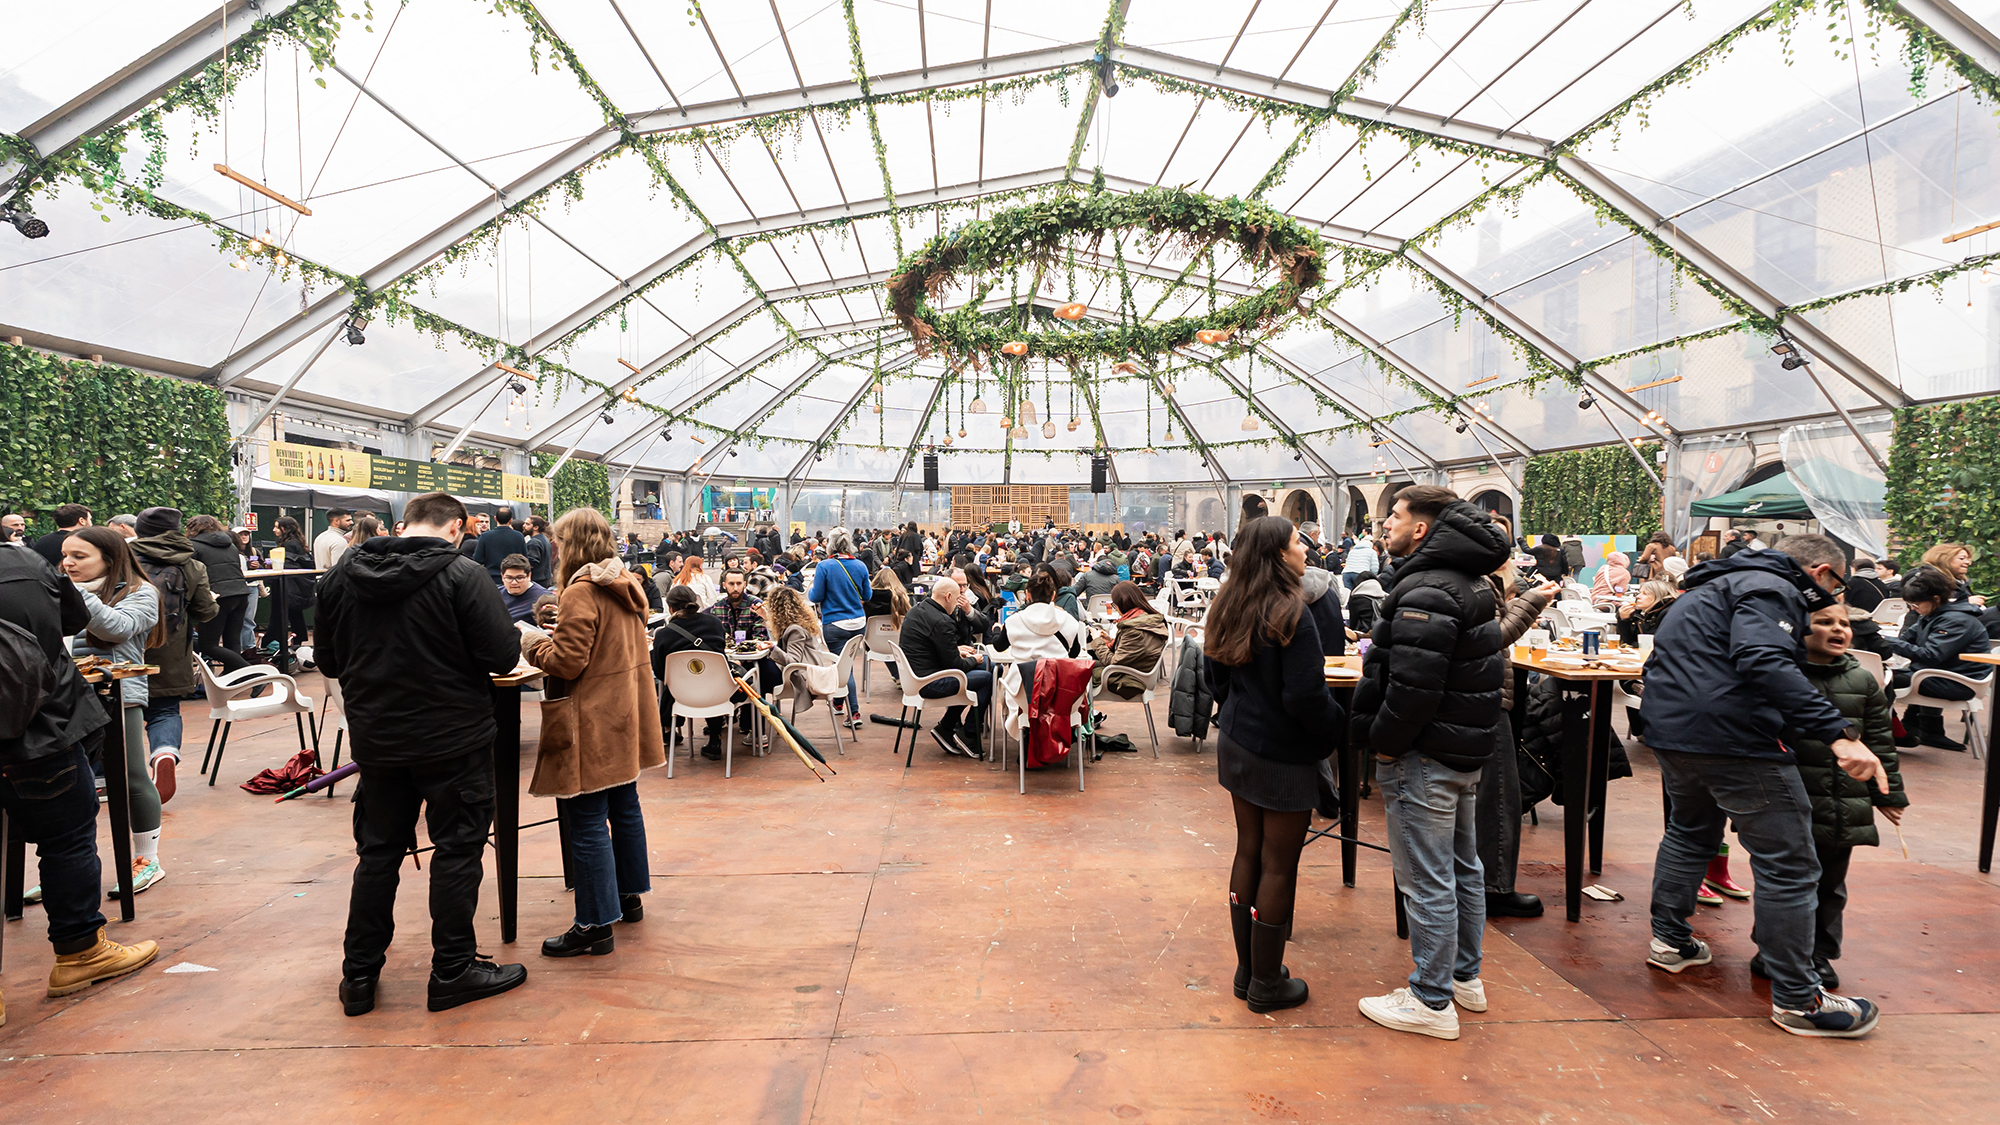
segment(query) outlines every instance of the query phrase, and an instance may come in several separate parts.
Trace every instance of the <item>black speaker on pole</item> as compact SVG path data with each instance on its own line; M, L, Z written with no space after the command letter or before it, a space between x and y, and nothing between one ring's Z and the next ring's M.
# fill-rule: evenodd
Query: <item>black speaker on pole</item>
M1097 494L1102 494L1108 492L1108 458L1102 454L1096 454L1092 456L1091 467L1091 483L1090 492Z
M939 459L937 454L933 452L926 452L923 457L924 465L924 491L933 492L940 490L939 479Z

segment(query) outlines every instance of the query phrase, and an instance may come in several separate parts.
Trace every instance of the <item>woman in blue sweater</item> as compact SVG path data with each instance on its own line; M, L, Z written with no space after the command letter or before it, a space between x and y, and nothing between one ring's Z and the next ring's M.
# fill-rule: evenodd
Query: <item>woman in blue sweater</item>
M1333 751L1342 713L1325 685L1322 642L1302 591L1306 551L1291 522L1279 517L1261 517L1243 525L1232 553L1230 575L1208 611L1203 666L1214 698L1221 704L1217 753L1219 783L1232 794L1238 841L1230 879L1231 920L1238 958L1234 989L1255 1013L1300 1006L1309 996L1305 982L1290 978L1281 960L1292 917L1299 857L1318 795L1319 763Z
M830 556L815 567L808 598L818 610L822 623L823 639L829 651L837 656L850 640L861 635L865 624L865 605L872 583L868 567L854 556L852 540L846 532L839 532L830 543ZM854 680L850 675L846 702L849 715L859 718L859 702ZM841 709L836 701L836 713Z

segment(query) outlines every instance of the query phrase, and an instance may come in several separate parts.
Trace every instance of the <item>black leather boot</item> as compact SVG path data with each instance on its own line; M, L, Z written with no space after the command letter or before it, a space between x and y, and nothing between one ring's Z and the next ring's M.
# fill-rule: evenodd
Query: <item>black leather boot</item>
M1509 917L1530 918L1543 916L1544 907L1538 896L1515 891L1499 892L1488 890L1486 894L1486 909L1488 917Z
M1248 1007L1252 1012L1263 1013L1299 1006L1308 1000L1308 987L1303 981L1290 977L1282 963L1286 940L1284 927L1267 924L1253 917L1251 921L1251 974L1247 990Z
M634 894L620 896L621 916L621 921L625 923L635 923L643 920L643 904L641 895Z
M339 995L343 1004L344 1014L351 1017L365 1014L373 1010L375 1004L377 977L351 977L342 979L339 988Z
M482 955L475 955L474 959L454 976L444 977L433 971L428 984L428 1009L433 1012L443 1011L460 1005L506 992L525 982L527 971L521 963L499 965Z
M1234 992L1237 999L1247 999L1252 969L1251 928L1252 907L1231 901L1230 907L1232 928L1237 957L1237 966L1234 976ZM1281 965L1279 971L1281 976L1289 977L1288 969ZM1289 939L1289 923L1286 928L1286 938Z
M545 940L542 946L543 956L563 958L587 954L597 956L610 954L615 949L615 940L611 926L586 927L578 924L557 937Z

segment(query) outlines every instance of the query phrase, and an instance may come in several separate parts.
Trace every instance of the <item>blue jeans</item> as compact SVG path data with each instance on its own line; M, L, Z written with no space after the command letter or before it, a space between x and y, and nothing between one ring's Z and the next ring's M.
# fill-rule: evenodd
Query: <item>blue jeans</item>
M162 698L155 696L145 705L144 715L146 735L149 749L146 758L150 760L153 754L169 748L177 753L182 745L183 725L180 709L180 697Z
M1753 937L1771 981L1773 1003L1793 1010L1813 1003L1820 981L1812 963L1821 867L1814 845L1810 803L1795 765L1772 760L1655 750L1670 811L1657 853L1651 905L1653 937L1681 949L1694 939L1687 919L1697 911L1695 892L1723 840L1726 821L1732 821L1747 852L1755 885Z
M829 650L837 658L848 642L854 638L862 635L862 630L842 628L830 622L823 622L822 627L823 640ZM859 715L859 699L854 676L850 673L848 681L847 705L850 713Z
M1438 1011L1453 1001L1452 980L1475 980L1481 972L1486 889L1476 841L1476 792L1482 771L1461 772L1414 751L1396 759L1376 761L1377 781L1383 796L1392 858L1401 893L1406 897L1414 969L1407 980L1413 996Z
M260 582L249 582L250 590L243 620L240 639L237 646L240 650L247 651L254 649L256 645L256 612L260 595Z
M98 906L101 899L101 867L96 845L96 817L98 807L90 764L82 743L64 752L10 767L0 776L0 803L15 826L10 831L37 845L40 877L50 939L58 956L82 952L95 946L97 931L107 923ZM97 706L94 698L85 705Z
M558 809L570 838L576 924L589 927L610 925L623 917L619 897L650 892L648 855L644 819L636 789L636 781L594 793L558 799Z

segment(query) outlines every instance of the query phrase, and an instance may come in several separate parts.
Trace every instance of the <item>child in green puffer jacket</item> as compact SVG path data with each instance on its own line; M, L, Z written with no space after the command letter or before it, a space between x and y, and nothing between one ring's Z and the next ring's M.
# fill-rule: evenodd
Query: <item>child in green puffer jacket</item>
M1819 885L1813 961L1825 989L1838 988L1838 978L1829 962L1840 957L1842 916L1847 897L1845 881L1853 848L1881 843L1873 814L1878 811L1893 824L1899 824L1908 800L1899 771L1891 726L1889 701L1879 680L1848 651L1854 636L1846 605L1836 605L1814 612L1805 645L1808 660L1802 671L1861 731L1862 741L1881 759L1891 788L1886 795L1868 781L1854 779L1841 770L1828 744L1805 738L1788 739L1812 807L1814 839L1823 874Z

